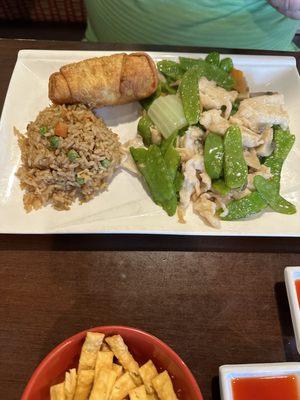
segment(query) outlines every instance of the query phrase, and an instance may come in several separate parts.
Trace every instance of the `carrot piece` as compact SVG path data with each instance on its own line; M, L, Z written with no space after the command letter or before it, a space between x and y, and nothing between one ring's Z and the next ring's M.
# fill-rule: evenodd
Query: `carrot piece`
M235 82L234 87L234 89L238 91L240 93L244 93L248 92L249 89L245 78L243 72L234 68L230 73Z
M58 122L57 122L54 128L54 132L56 136L65 137L63 138L67 137L68 133L68 125L65 123L60 121Z

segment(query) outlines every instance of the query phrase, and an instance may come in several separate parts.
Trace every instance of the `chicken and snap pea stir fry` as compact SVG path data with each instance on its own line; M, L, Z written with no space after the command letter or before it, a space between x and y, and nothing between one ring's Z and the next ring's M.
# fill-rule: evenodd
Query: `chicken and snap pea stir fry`
M136 139L127 143L127 147L138 170L145 182L153 201L164 209L169 216L177 214L180 222L185 222L187 208L191 205L195 213L211 226L218 228L221 220L228 221L245 218L269 208L276 212L287 214L292 214L296 212L295 206L280 196L280 181L282 166L293 145L295 138L289 131L289 119L284 107L283 95L276 93L250 93L243 72L235 69L230 58L221 59L218 53L212 52L204 59L196 59L180 57L178 62L168 60L158 61L157 66L160 76L160 82L156 91L152 96L142 101L144 110L138 124L138 135Z

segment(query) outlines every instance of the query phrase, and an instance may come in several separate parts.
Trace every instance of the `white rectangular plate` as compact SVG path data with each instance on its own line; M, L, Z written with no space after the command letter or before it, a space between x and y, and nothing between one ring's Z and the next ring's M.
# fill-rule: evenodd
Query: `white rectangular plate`
M108 55L114 53L106 51L68 51L22 50L19 54L6 97L0 124L0 233L146 233L224 236L300 236L300 226L299 213L290 216L269 212L246 220L235 222L223 222L220 230L208 226L189 209L185 224L178 223L176 216L168 217L161 208L155 205L137 178L124 171L118 173L106 191L91 201L82 205L75 203L69 211L57 211L49 206L27 214L24 210L22 200L22 192L15 174L20 162L20 153L16 138L13 133L13 126L17 127L20 131L25 132L28 122L35 119L39 111L49 105L48 92L48 80L51 73L58 70L62 65L90 57ZM235 66L245 72L251 91L277 91L284 94L287 108L290 118L290 129L296 136L296 143L284 166L282 177L282 194L300 210L300 115L299 111L300 81L294 58L285 57L230 55L233 59ZM119 135L122 142L135 136L140 107L137 102L127 105L103 108L99 112L107 124ZM176 60L179 55L200 58L203 54L149 52L156 62L161 59Z
M300 354L300 309L297 295L296 284L296 280L300 280L300 266L296 267L286 267L284 272L285 280L286 287L288 296L289 304L292 320L294 331L298 353Z
M271 363L249 364L228 365L224 365L219 368L220 387L221 399L224 400L233 400L232 385L232 379L239 378L269 377L278 376L295 375L297 378L297 387L300 394L300 363L292 362L287 362L285 363Z

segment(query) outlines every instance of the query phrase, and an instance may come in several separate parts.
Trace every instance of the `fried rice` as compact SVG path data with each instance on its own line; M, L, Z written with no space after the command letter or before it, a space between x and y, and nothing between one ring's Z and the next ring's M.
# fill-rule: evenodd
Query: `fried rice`
M104 122L83 105L51 105L39 113L35 121L28 124L26 135L17 132L22 164L16 174L20 180L20 187L25 190L23 200L26 212L51 204L56 210L68 210L73 202L78 198L80 202L87 202L106 188L121 160L121 148L117 135L107 128Z

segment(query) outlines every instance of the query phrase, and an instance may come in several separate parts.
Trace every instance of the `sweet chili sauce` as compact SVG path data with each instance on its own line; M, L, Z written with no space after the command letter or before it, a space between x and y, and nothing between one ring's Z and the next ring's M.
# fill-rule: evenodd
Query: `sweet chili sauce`
M295 282L297 294L299 306L300 306L300 280L296 280Z
M300 393L298 393L297 382L297 377L294 375L288 375L286 376L272 376L266 377L244 378L236 378L232 380L233 400L300 400Z

